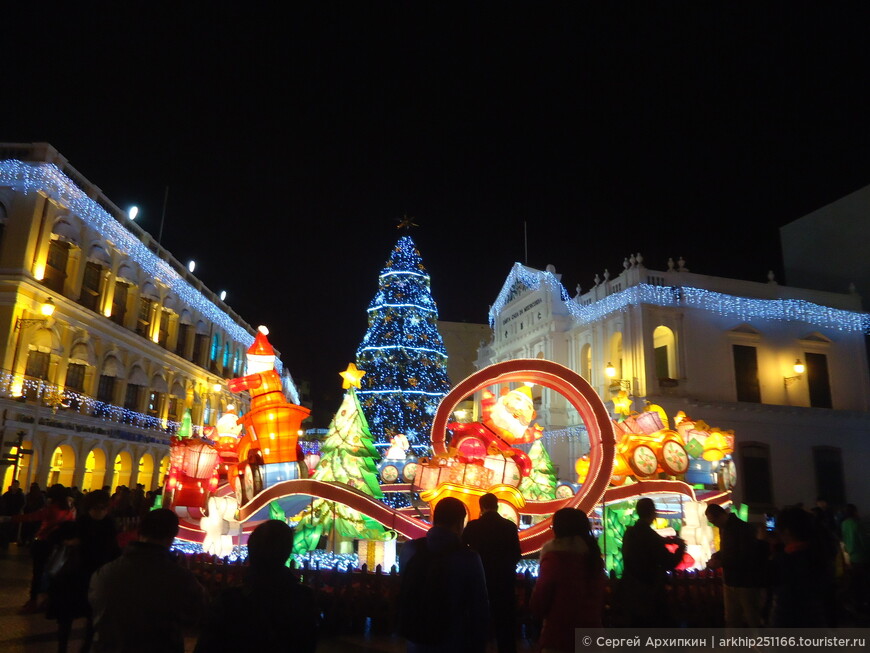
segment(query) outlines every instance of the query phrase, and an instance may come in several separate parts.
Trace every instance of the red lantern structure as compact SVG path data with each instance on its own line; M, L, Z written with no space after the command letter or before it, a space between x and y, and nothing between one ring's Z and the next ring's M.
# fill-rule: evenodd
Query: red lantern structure
M173 437L170 443L170 467L166 490L169 494L169 504L173 507L205 507L209 496L218 486L218 452L212 444L198 437L180 439Z

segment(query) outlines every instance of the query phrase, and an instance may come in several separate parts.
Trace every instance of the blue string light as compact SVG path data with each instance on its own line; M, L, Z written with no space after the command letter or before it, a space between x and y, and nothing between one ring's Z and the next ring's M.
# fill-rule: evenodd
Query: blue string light
M404 433L408 438L412 453L420 455L428 449L428 435L437 405L450 389L446 371L447 354L437 327L437 307L430 293L430 278L423 265L420 254L410 237L404 235L398 242L379 277L379 290L367 309L369 326L357 353L357 366L367 372L362 381L363 387L358 393L376 446L385 446L396 433Z
M247 348L255 340L251 334L184 279L171 265L149 249L138 237L129 231L117 220L69 179L56 165L48 163L28 163L17 160L0 160L0 185L6 185L26 194L39 192L67 207L86 224L114 244L116 248L138 264L146 275L159 281L169 287L181 300L220 327L234 340ZM276 359L276 368L281 372L282 364Z
M749 323L755 320L793 321L806 323L820 328L849 332L870 333L870 314L829 307L798 299L766 299L741 297L689 286L662 286L639 284L585 305L570 299L565 289L552 272L534 270L516 262L489 314L490 326L494 328L496 318L510 301L514 300L522 290L536 291L543 288L558 294L572 317L580 324L589 324L630 306L645 304L666 307L688 306Z

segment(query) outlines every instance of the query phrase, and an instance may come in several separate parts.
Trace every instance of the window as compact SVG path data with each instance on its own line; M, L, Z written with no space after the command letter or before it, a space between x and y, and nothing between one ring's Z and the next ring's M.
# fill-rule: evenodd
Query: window
M114 400L115 377L108 375L101 375L98 383L97 400L103 402L110 403Z
M831 505L844 505L846 500L842 456L842 452L840 448L825 446L817 446L812 448L817 494L818 498L823 498Z
M217 332L213 335L209 358L214 364L217 360L219 355L220 349L220 336Z
M185 324L179 324L177 341L176 346L175 353L182 357L185 355L191 329L191 325Z
M67 389L78 392L83 392L85 379L86 365L78 363L72 363L68 364L65 386Z
M129 383L126 389L124 404L124 408L129 410L138 411L140 406L139 402L143 386Z
M125 282L116 280L113 298L111 320L120 325L124 324L127 308L127 304L129 285Z
M759 403L761 402L760 387L758 377L757 352L755 347L743 345L733 345L733 354L737 395L737 401Z
M100 297L100 287L103 268L99 264L92 262L88 262L85 267L82 284L82 288L79 300L81 305L93 311L97 311Z
M760 505L773 505L773 498L771 479L769 446L762 443L746 442L738 445L742 467L743 498L746 503Z
M30 350L27 360L25 371L25 376L37 379L47 380L50 360L50 353L36 350ZM24 396L29 400L34 400L38 398L39 392L39 387L35 387L29 384L25 384Z
M163 309L160 315L160 322L159 327L158 342L161 346L166 347L168 340L170 316L171 315L170 311Z
M179 397L171 396L169 400L168 411L168 419L171 421L179 421Z
M152 417L159 417L165 394L160 392L152 391L149 396L147 410L147 414Z
M817 353L806 353L807 376L809 389L810 403L811 407L828 408L832 408L831 388L826 355Z
M206 349L207 338L208 338L207 334L199 334L195 334L193 353L191 361L197 365L204 366L204 357Z
M47 352L43 352L36 350L30 350L27 361L25 372L26 376L43 380L47 380L50 360L50 354Z
M136 333L145 337L148 337L151 323L151 309L152 301L146 297L141 297L139 303L139 309L137 319Z
M49 246L44 276L42 281L45 286L59 293L62 293L66 278L69 250L69 245L63 241L55 240L51 240Z
M581 374L585 380L591 383L592 381L592 349L590 344L584 344L581 349L580 361L582 373Z

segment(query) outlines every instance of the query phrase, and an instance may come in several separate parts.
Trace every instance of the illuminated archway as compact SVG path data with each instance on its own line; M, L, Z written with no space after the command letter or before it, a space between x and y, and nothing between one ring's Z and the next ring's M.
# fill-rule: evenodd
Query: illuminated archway
M516 359L492 365L471 375L452 389L440 403L433 420L431 435L432 447L436 455L446 455L448 451L446 440L447 423L457 405L467 397L489 386L517 382L533 382L560 393L576 410L587 429L590 446L590 466L586 481L575 495L564 503L564 507L578 508L589 514L602 497L609 483L615 448L615 440L610 416L600 398L590 384L574 371L551 361L536 359ZM551 520L547 519L521 532L520 536L523 553L535 552L552 536L549 530Z
M85 463L85 472L82 484L82 491L90 491L102 489L105 483L107 468L107 458L105 453L102 449L96 448L88 453Z
M50 459L50 466L46 482L46 487L50 487L58 483L68 487L72 485L74 476L76 459L75 452L69 445L59 445L53 452Z
M123 485L129 487L132 473L132 457L129 452L121 451L115 458L113 465L113 473L111 487L112 491L116 490L119 486Z
M655 362L656 377L659 379L666 379L677 378L676 365L676 345L674 332L666 326L660 325L655 328L653 332L653 343Z
M145 453L140 459L138 464L137 477L136 482L144 486L145 491L151 490L153 488L154 478L154 460L150 453Z
M36 451L32 454L26 454L21 457L18 468L16 477L19 482L21 487L26 493L28 489L28 476L31 469L35 469L35 459ZM0 486L0 493L4 492L8 489L12 482L15 471L15 465L11 464L3 467L2 478L2 486ZM18 447L14 446L5 452L14 457L18 451ZM22 448L26 450L32 450L33 446L31 442L24 441Z

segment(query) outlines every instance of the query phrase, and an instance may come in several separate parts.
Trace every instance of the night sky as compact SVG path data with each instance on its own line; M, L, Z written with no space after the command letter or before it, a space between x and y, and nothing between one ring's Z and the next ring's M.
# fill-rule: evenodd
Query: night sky
M0 142L48 141L122 209L137 203L142 227L157 236L165 187L170 186L162 243L183 263L195 258L197 275L252 325L267 324L294 378L311 380L318 425L325 426L341 401L341 377L366 329L366 307L377 290L377 276L398 237L397 220L407 213L420 225L411 232L429 272L441 319L482 323L514 261L525 261L524 224L531 267L554 264L571 294L608 268L615 277L625 257L641 251L649 268L665 269L667 258L684 256L691 271L762 281L771 268L784 283L777 228L870 182L870 38L868 3L607 3L417 3L381 2L313 3L306 9L250 9L221 3L182 8L152 3L39 3L38 10L4 7L0 93Z

